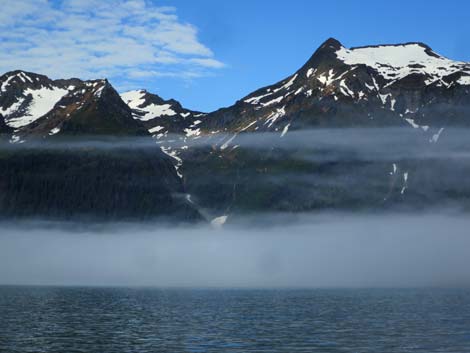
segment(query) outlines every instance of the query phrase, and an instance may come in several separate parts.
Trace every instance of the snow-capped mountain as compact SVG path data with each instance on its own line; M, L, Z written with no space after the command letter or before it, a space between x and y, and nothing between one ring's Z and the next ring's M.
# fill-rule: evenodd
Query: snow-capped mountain
M153 219L157 217L174 218L181 220L199 220L199 213L184 199L184 188L176 172L173 160L160 151L158 147L150 144L129 148L111 144L109 148L96 148L96 143L107 143L107 139L101 140L101 136L132 137L141 136L151 142L151 136L140 120L134 118L132 109L124 102L107 80L82 81L78 79L62 80L52 80L44 76L16 70L0 77L0 130L16 148L1 150L0 163L0 217L47 217L78 220L86 219L95 220ZM26 142L37 139L58 142L59 148L53 149ZM78 139L86 141L84 145L69 143Z
M290 130L308 127L396 126L407 125L425 130L434 128L433 133L446 126L470 126L468 115L470 104L470 64L451 60L439 55L423 43L412 43L363 47L347 49L335 39L329 39L318 49L302 68L292 75L274 85L262 88L237 101L233 106L209 114L200 128L207 132L220 130L229 132L278 131L282 137Z
M118 94L106 79L98 80L83 81L78 79L58 80L52 80L45 76L21 71L8 72L0 77L0 113L3 118L1 123L12 132L11 138L12 142L18 142L30 136L42 136L87 134L96 135L105 134L128 135L147 135L145 128L133 119L131 110L120 98Z
M134 118L143 124L160 146L163 152L173 159L178 175L182 177L180 170L183 162L180 156L182 151L188 147L186 143L188 139L196 139L200 136L201 132L197 125L201 124L207 114L190 110L183 108L179 102L173 99L165 100L155 94L150 93L145 90L135 90L121 94L122 99L132 110Z
M4 117L6 125L14 129L22 128L32 123L53 109L56 104L66 95L76 87L76 82L73 80L68 83L61 81L56 83L45 76L18 71L7 73L0 77L0 81L1 85L0 90L0 112Z
M167 141L171 135L177 134L190 138L217 132L234 133L260 131L277 131L283 136L290 130L313 127L366 126L409 126L432 132L446 126L469 125L470 64L451 60L441 56L423 43L412 43L361 47L348 49L335 39L328 39L297 72L276 84L259 89L238 101L232 106L207 114L186 109L173 99L165 100L157 95L141 90L122 93L119 97L107 80L82 81L78 79L52 80L45 76L21 71L9 72L0 77L0 114L3 118L1 129L56 134L79 118L74 117L81 112L81 117L101 108L92 102L103 104L100 113L114 117L116 125L139 130L143 127L158 140ZM106 133L105 122L109 125L109 118L91 124L87 133Z
M265 145L261 151L243 149L240 140L244 133L273 132L281 140L295 130L350 127L368 128L399 127L416 132L416 139L433 149L447 127L468 127L470 123L470 64L451 60L439 55L422 43L372 46L348 49L335 39L328 39L297 72L276 84L262 88L237 101L234 105L208 114L198 127L201 135L208 139L211 148L195 153L189 149L179 154L183 167L180 172L185 178L188 191L203 205L213 205L218 209L251 208L268 210L305 210L321 208L356 207L380 205L397 201L401 203L406 199L415 204L436 202L440 197L433 198L429 195L448 195L455 185L451 183L446 185L446 192L435 192L444 185L445 175L453 175L454 170L447 165L440 167L442 185L432 183L433 167L439 163L418 161L400 158L384 162L347 160L331 163L314 163L299 159L295 152L290 153ZM285 179L285 175L293 173L299 181Z
M436 166L444 170L440 162L419 162L405 158L382 161L345 159L340 162L316 162L299 160L297 154L276 149L275 145L263 145L261 150L248 150L239 144L244 133L271 132L279 142L290 138L292 132L323 128L361 127L369 128L398 127L415 132L416 138L425 143L426 148L433 149L447 128L470 127L470 64L451 60L436 53L424 43L413 43L347 48L335 39L328 39L299 70L277 83L257 90L227 107L207 114L186 109L174 99L166 100L143 89L118 94L107 80L53 80L41 75L20 71L9 72L0 77L0 134L15 144L36 137L54 139L58 136L83 135L151 136L167 156L161 166L170 166L171 171L162 173L164 178L178 178L175 188L185 196L183 204L202 205L197 209L212 210L207 217L224 217L232 209L307 210L328 207L332 208L382 204L386 200L401 200L405 197L422 202L432 193L438 201L442 195L462 195L462 190L453 190L458 183L448 183L445 192L435 192L434 178L429 178ZM286 182L283 177L293 174L302 181ZM156 150L156 158L160 160L163 155ZM453 165L448 174L454 175ZM462 171L467 167L457 166Z
M168 136L168 134L179 134L183 132L193 124L195 118L202 119L206 114L199 112L189 110L182 107L180 103L173 99L165 100L155 94L150 93L145 90L135 90L121 94L122 100L133 110L133 117L137 120L141 121L148 130L157 140Z

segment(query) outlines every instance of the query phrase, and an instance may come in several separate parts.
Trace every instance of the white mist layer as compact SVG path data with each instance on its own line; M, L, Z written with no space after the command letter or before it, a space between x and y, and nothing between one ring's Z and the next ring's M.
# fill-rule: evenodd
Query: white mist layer
M69 285L113 286L202 287L409 287L440 286L462 287L470 285L470 220L464 216L427 214L410 216L396 215L366 216L341 215L301 216L297 222L285 226L259 227L238 226L221 230L206 228L174 228L142 227L126 225L108 226L98 231L69 232L62 226L52 231L4 225L0 237L0 284ZM270 219L264 219L266 225Z

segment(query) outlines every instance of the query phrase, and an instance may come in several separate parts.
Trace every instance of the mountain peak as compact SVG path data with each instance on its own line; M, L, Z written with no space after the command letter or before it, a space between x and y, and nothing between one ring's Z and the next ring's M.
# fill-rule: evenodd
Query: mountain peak
M332 37L330 37L320 46L318 50L332 49L337 50L343 47L342 43L336 39Z
M336 52L344 48L344 46L337 39L333 38L328 38L313 54L306 63L301 69L301 71L306 71L310 69L315 68L324 63L335 61L337 61Z
M35 73L29 72L22 70L13 70L3 74L2 77L7 77L22 76L24 75L31 78L32 77L40 76L41 77L47 77L43 75L39 75Z
M424 79L426 84L438 83L446 77L455 74L464 77L457 83L467 84L467 75L470 71L470 64L451 60L434 52L431 47L421 42L410 42L398 44L385 44L362 46L347 48L334 38L328 38L315 52L298 73L302 76L312 77L313 72L322 75L329 72L344 72L359 66L366 67L377 72L382 79L388 82L400 80L410 75L419 75Z
M10 71L0 76L0 92L6 92L10 86L15 87L35 87L48 86L53 82L46 76L20 70L13 70L15 71Z

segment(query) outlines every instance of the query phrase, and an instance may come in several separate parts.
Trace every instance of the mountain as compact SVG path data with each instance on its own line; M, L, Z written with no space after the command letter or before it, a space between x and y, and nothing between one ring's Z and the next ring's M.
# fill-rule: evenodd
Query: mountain
M321 45L312 56L297 72L275 84L259 89L239 100L234 105L206 114L186 109L176 100L166 100L145 90L129 91L119 96L107 80L82 81L78 79L52 80L45 76L21 71L9 72L0 77L0 114L4 120L0 128L5 132L5 127L29 134L120 134L144 134L142 127L158 140L167 141L169 135L184 135L187 139L218 132L232 133L261 131L276 131L283 135L291 130L319 127L390 126L410 126L424 130L449 126L469 126L470 64L451 60L439 55L424 43L412 43L358 47L347 49L337 40L330 38ZM96 118L105 115L106 119Z
M179 154L186 187L198 203L229 212L236 210L305 211L316 209L357 209L363 207L382 208L394 204L421 207L441 204L460 193L459 200L466 200L470 186L445 182L454 178L455 164L429 160L425 162L407 156L385 161L368 160L347 151L341 159L318 158L318 153L328 156L337 152L333 150L310 151L305 159L306 148L286 151L278 148L280 141L294 131L304 131L333 128L393 128L386 131L405 135L408 129L416 130L415 137L421 152L434 151L444 129L470 127L470 64L450 60L439 55L423 43L411 43L362 47L348 49L335 39L328 39L297 72L275 84L259 89L239 100L233 105L208 114L198 126L198 133L206 139L206 148L190 148ZM244 148L242 136L248 133L273 133L281 140L264 143L261 134L257 141L257 148ZM381 135L376 130L363 133ZM400 144L400 134L393 139ZM345 134L342 140L347 140L352 136ZM334 141L340 146L344 141ZM463 164L459 169L468 170Z
M156 139L161 139L172 134L180 134L193 125L196 119L202 119L206 114L190 110L183 108L179 102L173 99L165 100L155 94L150 93L145 90L137 90L123 93L121 96L122 100L132 109L134 119L139 120Z
M51 80L45 76L21 71L9 72L0 77L0 133L15 145L35 140L48 141L63 141L72 137L111 136L118 141L140 137L155 142L158 147L149 150L155 157L156 166L149 164L147 152L143 152L141 163L136 149L133 153L122 152L129 170L120 170L113 180L111 172L119 170L117 155L105 153L92 157L110 170L96 180L106 180L118 190L123 180L131 181L131 169L140 171L143 183L151 180L149 188L134 195L156 194L179 195L170 198L176 204L208 219L238 212L265 211L303 211L329 209L381 208L407 204L413 208L435 204L445 199L464 201L470 198L470 185L455 182L455 172L466 174L470 169L463 161L459 164L433 157L422 160L411 152L418 144L420 151L433 154L439 150L442 140L453 141L453 131L462 131L470 126L470 64L451 60L440 55L423 43L411 43L346 48L336 39L327 39L298 71L275 84L258 89L237 101L231 106L207 113L189 110L173 99L166 100L143 89L118 94L107 80ZM385 159L371 159L370 154L342 148L344 141L376 138L367 153L379 149L380 141L393 137L392 150L403 145L410 149ZM63 154L56 158L46 157L44 164L51 166L46 175L60 174L55 165L62 165L66 158ZM319 136L314 131L333 137L328 148L316 145ZM125 200L134 200L131 209L140 210L137 199L126 193ZM95 203L101 197L109 201L111 191L103 194L98 193L91 203ZM347 131L352 127L365 134L359 139ZM160 180L171 180L170 188L159 189ZM89 156L76 159L85 165L91 163ZM170 203L162 202L162 209L173 209ZM143 177L147 168L154 170L154 174ZM20 173L21 168L4 166ZM84 191L85 177L78 188ZM137 166L129 163L136 157ZM109 166L104 160L109 158L112 162ZM59 189L68 190L64 183ZM150 214L159 214L155 208ZM414 132L410 141L409 131Z
M18 141L29 136L41 137L57 135L128 135L142 136L147 134L146 129L132 117L132 111L120 98L118 94L107 80L97 80L83 81L78 79L58 80L52 80L45 76L21 71L12 71L0 77L1 90L0 99L0 113L3 117L3 124L14 130L12 141Z
M135 90L121 94L122 99L132 110L133 117L142 124L157 141L163 152L173 159L178 174L182 179L182 175L179 170L183 163L180 157L183 148L187 148L187 140L200 137L201 132L197 127L204 119L207 114L183 108L179 102L173 99L165 100L155 94L150 93L145 90ZM176 142L179 146L174 146Z
M233 106L221 109L208 115L201 127L202 131L278 131L282 136L289 130L301 129L309 127L402 126L407 125L425 130L429 127L458 126L469 126L470 64L450 60L437 54L423 43L412 43L361 47L348 49L335 39L328 39L297 72L276 84L262 88L237 101Z
M59 143L37 144L31 145L27 142L15 147L0 149L0 219L14 219L23 218L102 222L103 221L153 221L157 219L177 222L198 221L202 219L199 213L186 199L184 187L177 176L172 161L154 146L136 148L99 141L76 141L63 141Z
M13 71L0 76L0 132L11 145L2 145L0 151L0 217L39 217L78 220L149 220L157 218L175 218L179 220L200 220L199 212L185 199L185 191L171 158L164 154L154 143L144 124L133 116L133 112L107 80L95 80L83 81L78 79L52 80L45 76L22 71Z

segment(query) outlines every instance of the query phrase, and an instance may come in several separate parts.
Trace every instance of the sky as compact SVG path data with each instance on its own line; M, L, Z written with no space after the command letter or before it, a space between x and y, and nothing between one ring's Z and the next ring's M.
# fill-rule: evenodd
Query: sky
M330 37L336 38L346 47L377 44L419 41L427 44L440 54L455 60L470 61L470 2L466 0L403 0L387 1L365 0L361 1L343 0L330 1L302 0L277 1L269 0L46 0L1 0L0 23L0 73L19 69L45 74L52 78L77 77L87 79L106 77L120 91L144 88L167 99L172 98L179 100L186 108L202 111L211 111L231 104L256 89L276 82L290 75L300 68L323 42Z

